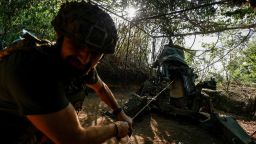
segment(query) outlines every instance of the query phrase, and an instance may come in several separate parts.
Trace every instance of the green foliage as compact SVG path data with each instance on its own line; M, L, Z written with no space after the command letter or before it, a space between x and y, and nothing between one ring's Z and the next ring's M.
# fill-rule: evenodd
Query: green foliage
M233 81L237 81L249 84L250 83L256 83L256 42L254 41L250 43L248 48L247 48L243 51L242 55L233 60L229 63L228 68L232 77L235 80Z
M56 15L57 9L58 9L60 5L53 1L43 1L40 3L35 4L28 10L26 10L19 14L19 15L15 21L13 21L17 30L22 29L26 29L34 33L39 36L39 37L53 40L55 35L54 31L51 25L51 20L52 20L54 15Z
M217 60L223 65L226 77L230 77L236 80L255 82L255 69L254 65L255 57L252 43L245 53L241 53L241 46L237 46L245 36L244 31L238 29L246 29L254 27L255 14L249 6L241 7L237 7L238 4L240 6L246 1L242 0L215 1L217 0L195 0L191 1L185 0L129 0L121 0L117 1L111 0L95 0L99 5L107 9L112 15L118 27L119 39L115 55L117 65L121 67L137 69L143 69L148 67L149 56L152 52L152 36L161 37L171 37L175 43L181 46L185 45L184 37L187 36L202 34L206 36L213 33L218 33L214 35L220 38L215 42L211 42L205 41L203 45L204 49L201 55L193 51L189 54L186 54L186 61L194 67L199 69L203 68L202 72L205 76L208 73L214 75L212 70L213 66L207 66ZM37 1L31 0L2 0L0 3L0 50L2 45L6 45L17 39L22 29L26 29L41 38L54 40L55 34L50 22L63 1L59 0L48 1L46 0ZM134 19L126 16L125 9L130 6L135 6L137 9L137 15ZM221 80L228 79L221 73L215 72L215 75ZM122 18L130 20L132 23L122 19ZM157 42L158 45L166 44ZM115 15L119 15L118 19Z
M149 36L144 33L135 27L131 27L124 22L125 23L120 23L118 26L118 31L119 39L117 47L115 54L118 59L120 66L120 67L131 68L136 69L136 68L140 69L144 69L149 66L148 65L148 58L149 52L150 52L148 48L149 44Z
M28 1L10 1L10 3L1 3L1 11L3 11L2 15L0 15L2 21L0 21L1 23L2 29L1 27L2 32L0 36L1 36L1 41L4 41L5 46L6 45L10 44L13 40L17 39L22 29L25 29L33 33L41 38L44 38L53 40L55 34L50 24L53 17L56 13L58 8L59 8L60 3L57 3L57 0L53 1L48 1L44 0L44 1L37 2L30 0L31 1L27 0Z
M247 15L254 14L254 12L252 8L250 7L246 7L248 8L238 9L237 9L233 11L227 11L225 14L226 16L231 17L233 16L234 18L241 19L245 17Z
M197 51L190 51L188 54L185 50L185 61L186 61L188 65L192 65L196 52Z
M22 0L14 1L10 1L4 0L0 2L0 39L0 44L9 43L9 40L15 32L14 31L12 27L13 25L13 21L19 14L21 12L26 9L28 9L33 5L33 1L32 0L28 0L20 1ZM1 50L1 46L0 48Z

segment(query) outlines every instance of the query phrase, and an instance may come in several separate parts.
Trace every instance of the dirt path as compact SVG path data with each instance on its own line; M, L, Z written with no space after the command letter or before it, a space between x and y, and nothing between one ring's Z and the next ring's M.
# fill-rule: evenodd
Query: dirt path
M207 131L195 125L187 123L177 121L173 119L164 117L156 113L152 113L145 116L134 123L134 128L133 135L129 138L123 138L119 143L146 144L178 144L225 144L220 140L213 136ZM111 122L109 119L102 115L103 110L109 110L109 108L102 102L99 99L95 94L89 92L89 96L86 96L84 103L83 110L79 112L79 118L83 126L103 125ZM130 91L124 90L113 90L114 93L118 100L121 105L128 99ZM256 122L254 121L250 122L242 120L239 121L242 127L247 128L247 133L252 134L255 129L256 131ZM118 143L114 138L105 143L108 144Z

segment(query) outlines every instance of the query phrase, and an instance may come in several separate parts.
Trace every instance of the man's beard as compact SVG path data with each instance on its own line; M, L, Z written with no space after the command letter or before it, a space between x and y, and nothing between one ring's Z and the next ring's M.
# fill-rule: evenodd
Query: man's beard
M66 77L70 79L82 77L84 75L91 69L91 65L92 65L90 62L82 67L83 68L78 68L75 66L71 64L74 63L79 63L80 65L80 61L76 58L74 56L70 56L66 58L65 57L64 63L64 67L65 75L68 76Z

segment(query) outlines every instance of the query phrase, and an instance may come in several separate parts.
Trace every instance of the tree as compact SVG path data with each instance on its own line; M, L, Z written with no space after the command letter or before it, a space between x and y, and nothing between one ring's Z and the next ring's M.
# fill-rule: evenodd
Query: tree
M45 1L36 1L30 0L20 1L22 0L14 1L7 1L5 0L0 2L0 12L1 12L0 16L1 20L0 21L0 25L3 27L0 27L0 34L1 42L5 46L9 44L20 36L21 34L22 29L26 29L30 31L36 35L42 38L44 38L53 39L54 35L55 35L50 23L52 19L52 18L56 13L62 1L58 0L50 1L43 0Z
M256 42L254 41L250 42L247 49L246 47L242 52L240 56L230 62L228 67L231 75L234 80L249 84L252 83L256 83ZM241 63L242 61L242 65Z
M159 48L163 37L171 37L174 43L184 47L188 59L191 64L200 71L205 72L212 72L212 62L219 61L227 56L228 57L235 57L235 55L229 51L239 50L240 46L234 48L233 44L237 43L244 36L244 32L255 27L254 20L255 14L252 8L248 5L240 6L247 1L241 0L222 0L218 1L214 0L171 0L122 0L118 1L114 0L98 0L90 2L96 3L102 8L113 16L117 24L119 35L119 39L115 56L120 67L129 68L144 68L148 67L149 58L149 53L153 53L152 58ZM6 45L18 37L20 30L24 28L34 33L39 37L53 40L55 35L50 24L52 19L62 2L62 0L46 1L19 0L15 1L9 0L0 1L0 25L0 42ZM185 47L185 37L194 36L196 42L198 35L205 36L212 35L219 38L214 42L205 42L202 46L205 48L200 56L196 50L189 50L194 47ZM132 18L128 17L127 8L133 6L137 11L136 17ZM247 39L240 44L246 43L253 34L252 31ZM219 55L224 51L229 52L224 55ZM153 45L152 40L157 41ZM205 70L199 70L203 67ZM228 54L233 54L232 56Z

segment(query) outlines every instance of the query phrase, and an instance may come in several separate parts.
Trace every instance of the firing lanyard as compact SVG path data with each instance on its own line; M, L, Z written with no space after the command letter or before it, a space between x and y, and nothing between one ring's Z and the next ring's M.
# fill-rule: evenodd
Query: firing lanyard
M149 101L148 101L146 105L137 112L132 118L133 121L147 106L153 101L156 100L156 99L161 93L162 95L162 91L163 92L172 84L174 80L173 80L169 83L157 94Z

